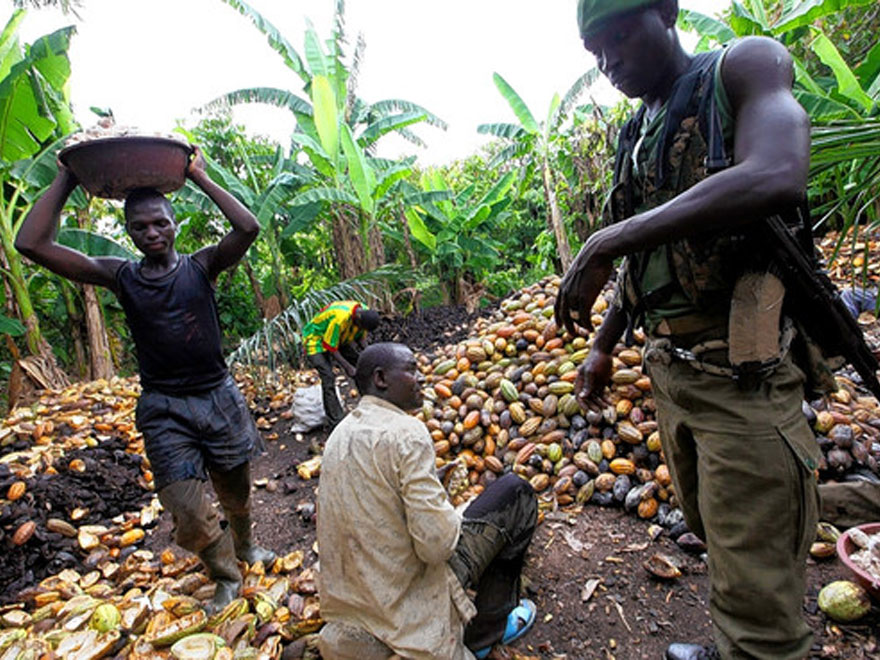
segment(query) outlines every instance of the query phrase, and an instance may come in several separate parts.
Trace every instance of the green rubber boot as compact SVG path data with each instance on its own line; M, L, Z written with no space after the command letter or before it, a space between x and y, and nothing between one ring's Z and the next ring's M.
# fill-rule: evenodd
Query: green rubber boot
M240 560L252 565L260 561L267 567L271 566L276 557L275 553L254 543L252 536L251 518L249 514L243 515L228 515L229 528L233 536L236 557Z
M197 554L207 569L210 578L215 582L216 588L214 596L210 604L206 608L210 614L221 610L238 596L242 583L242 578L235 555L233 541L229 532L224 532L219 539Z

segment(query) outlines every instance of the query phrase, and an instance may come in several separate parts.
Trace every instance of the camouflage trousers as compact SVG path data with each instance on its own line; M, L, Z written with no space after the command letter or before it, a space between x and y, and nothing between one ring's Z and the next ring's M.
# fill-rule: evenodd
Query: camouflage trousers
M811 648L812 634L803 617L807 552L815 536L818 519L818 499L815 472L821 452L801 409L803 374L789 357L753 391L742 391L732 379L699 371L686 362L673 359L649 339L644 359L653 384L662 444L678 500L690 529L707 543L710 574L710 605L715 641L723 658L751 658L780 660L805 658Z

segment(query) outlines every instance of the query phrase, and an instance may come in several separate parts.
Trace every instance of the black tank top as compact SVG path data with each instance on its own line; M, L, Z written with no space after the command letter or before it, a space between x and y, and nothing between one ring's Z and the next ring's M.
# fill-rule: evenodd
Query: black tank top
M228 372L221 348L221 333L213 287L203 267L188 255L179 255L178 265L173 271L157 279L144 278L140 273L140 262L128 261L117 272L118 297L123 307L136 349L142 387L173 395L187 394L206 391L222 383Z

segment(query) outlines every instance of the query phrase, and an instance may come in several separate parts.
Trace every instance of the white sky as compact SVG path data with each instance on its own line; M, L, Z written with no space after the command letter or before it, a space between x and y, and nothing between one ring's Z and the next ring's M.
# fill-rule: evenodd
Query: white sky
M360 31L365 35L366 50L359 77L359 95L368 102L397 97L421 104L450 124L446 132L428 126L415 128L429 146L423 151L400 140L382 139L379 153L389 157L418 152L421 164L440 164L473 153L487 138L476 133L477 124L516 119L491 81L496 70L517 90L538 120L544 119L554 92L563 95L573 82L595 63L579 42L575 16L576 0L348 0L346 10L350 52ZM83 0L78 19L55 10L29 10L20 33L26 43L67 24L78 25L71 49L71 97L78 120L86 127L96 122L88 106L111 107L118 123L148 131L169 132L180 118L190 127L196 121L191 110L223 93L244 87L274 86L302 94L300 80L285 64L250 21L220 0ZM306 15L312 20L321 39L329 38L334 0L250 0L250 4L274 24L301 55ZM236 110L234 117L252 133L265 134L286 146L294 124L289 112L253 105ZM681 0L681 6L713 15L729 4L727 0ZM615 93L604 80L596 86L596 96L603 102L613 101ZM12 10L12 0L0 0L0 19L5 24Z

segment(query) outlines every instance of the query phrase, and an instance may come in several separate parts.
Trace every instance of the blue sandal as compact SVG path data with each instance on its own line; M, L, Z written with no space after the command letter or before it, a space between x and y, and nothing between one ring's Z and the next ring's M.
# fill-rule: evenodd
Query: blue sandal
M526 634L530 629L534 623L536 618L536 607L533 601L523 598L518 605L508 614L506 627L502 638L500 644L504 645L512 643ZM478 659L483 659L487 657L493 648L489 646L474 652L474 656Z

